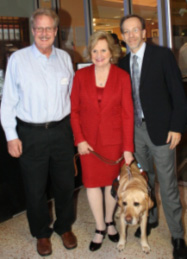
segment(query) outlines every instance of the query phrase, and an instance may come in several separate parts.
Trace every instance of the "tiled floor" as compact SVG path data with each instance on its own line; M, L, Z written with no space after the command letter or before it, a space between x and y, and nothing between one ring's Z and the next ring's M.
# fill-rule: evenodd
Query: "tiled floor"
M51 239L52 240L53 254L47 257L49 259L124 259L172 259L172 247L170 241L170 234L164 217L159 194L157 198L159 207L159 213L160 219L158 228L152 230L151 234L148 239L151 249L151 253L147 255L143 253L138 239L134 237L134 234L136 227L129 227L128 232L128 239L124 252L119 253L116 248L116 244L112 242L106 237L100 250L93 252L89 251L88 247L93 235L95 227L93 218L87 202L86 191L82 187L76 196L77 206L76 204L77 212L77 218L72 228L78 239L78 247L73 250L66 250L63 246L60 237L54 233ZM36 240L30 235L25 212L19 215L18 215L11 219L0 224L0 259L34 259L41 258L36 251ZM180 187L181 198L184 210L183 219L185 226L185 230L187 231L187 187ZM187 240L187 232L185 236L186 242ZM118 228L118 219L116 222Z

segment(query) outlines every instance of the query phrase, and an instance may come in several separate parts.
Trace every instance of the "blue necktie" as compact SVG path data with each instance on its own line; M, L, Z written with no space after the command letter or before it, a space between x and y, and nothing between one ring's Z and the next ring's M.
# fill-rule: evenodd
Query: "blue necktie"
M139 92L140 75L138 61L137 63L138 56L134 55L133 57L132 70L132 88L133 92L134 108L134 114L135 124L136 126L140 126L142 123L142 110L140 101Z

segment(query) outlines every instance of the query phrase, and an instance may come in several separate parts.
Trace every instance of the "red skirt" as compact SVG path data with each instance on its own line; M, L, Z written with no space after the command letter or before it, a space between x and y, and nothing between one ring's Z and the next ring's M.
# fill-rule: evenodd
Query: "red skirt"
M80 156L82 172L82 179L83 185L87 188L101 187L108 186L112 185L113 180L119 175L121 166L124 161L124 160L116 165L111 165L107 164L94 155L95 154L90 153L90 154ZM108 159L113 160L115 161L121 157L123 153L122 149L122 145L118 145L102 146L100 140L99 142L99 138L95 147L92 146L95 152L96 152L100 155Z

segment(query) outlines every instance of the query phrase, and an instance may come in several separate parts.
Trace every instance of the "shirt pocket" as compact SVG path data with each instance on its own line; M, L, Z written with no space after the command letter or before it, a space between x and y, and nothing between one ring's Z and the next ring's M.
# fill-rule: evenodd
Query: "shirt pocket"
M64 92L64 93L68 91L69 91L70 82L71 80L70 75L64 74L59 73L58 75L57 73L57 80L59 88L59 91Z

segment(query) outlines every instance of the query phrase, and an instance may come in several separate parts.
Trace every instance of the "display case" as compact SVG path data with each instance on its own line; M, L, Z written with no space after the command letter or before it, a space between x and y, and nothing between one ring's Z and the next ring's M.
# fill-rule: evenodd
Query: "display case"
M25 209L25 201L24 194L23 185L20 172L18 160L10 156L7 151L7 146L5 137L4 132L0 123L0 141L1 145L0 152L0 212L0 222L5 220ZM2 94L4 77L6 70L7 63L10 56L13 52L30 44L29 35L29 18L12 17L8 17L2 16L0 18L0 76L0 103Z
M1 48L0 55L0 98L1 100L2 93L3 81L6 68L9 57L13 52L19 49L27 46L30 44L29 33L29 18L11 17L0 16L0 50Z

